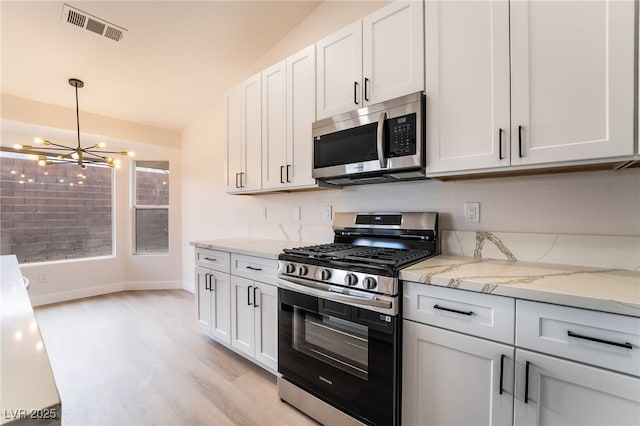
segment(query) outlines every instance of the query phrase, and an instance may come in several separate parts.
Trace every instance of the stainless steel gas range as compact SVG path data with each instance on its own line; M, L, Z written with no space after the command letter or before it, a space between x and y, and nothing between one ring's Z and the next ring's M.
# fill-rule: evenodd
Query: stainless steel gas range
M279 255L278 278L279 293L278 332L279 337L278 360L278 391L280 398L324 424L359 424L400 425L401 293L398 276L402 269L439 253L437 213L336 213L333 221L334 243L287 249Z

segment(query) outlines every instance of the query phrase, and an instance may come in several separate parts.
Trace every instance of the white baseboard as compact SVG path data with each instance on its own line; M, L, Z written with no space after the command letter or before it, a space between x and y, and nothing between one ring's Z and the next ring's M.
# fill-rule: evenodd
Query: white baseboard
M194 293L195 295L195 284L191 282L183 282L183 284L182 289L191 293Z
M163 282L154 281L150 282L125 282L106 285L66 291L53 293L37 296L30 296L32 306L37 306L68 301L72 300L124 291L135 290L154 290L177 289L184 289L190 291L185 286L186 284L181 281L169 281Z

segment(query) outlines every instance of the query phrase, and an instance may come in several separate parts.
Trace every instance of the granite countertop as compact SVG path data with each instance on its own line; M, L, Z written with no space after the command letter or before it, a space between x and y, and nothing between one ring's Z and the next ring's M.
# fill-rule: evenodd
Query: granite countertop
M314 244L314 243L295 241L274 240L268 239L242 238L235 238L231 239L223 239L199 241L190 242L190 245L200 248L204 248L225 251L242 254L266 258L277 259L279 254L286 248L291 248Z
M531 300L558 304L640 317L640 272L624 270L518 261L499 260L452 256L438 256L419 263L403 270L400 274L401 280Z
M0 424L15 423L23 424L33 417L34 424L60 424L61 414L60 398L54 379L49 360L22 276L16 257L11 256L0 256L0 307L1 317L0 332L1 339L0 366L0 388L1 392L0 405Z

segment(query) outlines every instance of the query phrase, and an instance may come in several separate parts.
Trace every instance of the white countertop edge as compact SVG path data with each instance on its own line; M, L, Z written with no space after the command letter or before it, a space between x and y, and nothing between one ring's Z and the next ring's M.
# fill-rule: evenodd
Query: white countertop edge
M224 239L197 241L190 242L190 245L195 247L229 252L271 259L277 259L279 254L286 248L291 248L315 244L311 242L306 242L268 239L244 238L232 238L230 239Z

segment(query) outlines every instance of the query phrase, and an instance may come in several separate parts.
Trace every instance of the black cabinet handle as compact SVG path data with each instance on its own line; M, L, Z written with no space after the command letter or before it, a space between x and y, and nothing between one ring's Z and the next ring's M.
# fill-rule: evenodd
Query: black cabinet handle
M243 175L245 174L244 172L240 172L240 188L243 188L244 187L243 182Z
M364 82L364 97L365 101L369 101L368 94L368 87L369 79L365 77Z
M529 387L529 375L530 363L531 362L527 361L525 367L525 388L524 403L528 405L528 401L529 397L528 395Z
M622 343L610 341L593 337L577 334L571 331L567 331L567 336L577 338L600 343L628 349L632 350L633 346L631 343L627 342Z
M236 173L235 176L235 186L236 188L240 188L238 181L239 173Z
M522 126L520 125L519 124L518 129L519 156L521 158L523 157L522 148Z
M290 171L291 165L286 165L286 182L289 183L291 182L290 177Z
M503 129L499 128L499 158L500 160L504 159L503 155L502 138Z
M246 266L246 269L249 269L255 271L262 271L262 268L259 268L251 266Z
M472 311L464 311L448 308L440 306L436 304L436 305L433 306L434 309L446 311L469 316L473 315L475 313Z
M254 305L251 302L250 296L251 294L251 289L254 287L252 286L248 286L247 289L247 304L250 306Z
M357 99L357 96L358 82L355 82L354 80L354 102L357 106L359 103Z
M280 181L283 185L285 183L284 180L283 174L284 172L284 166L280 166Z
M506 356L507 355L502 354L501 356L500 363L500 369L499 388L499 394L503 394L503 384L504 364L504 360Z
M210 281L209 279L210 275L211 274L207 273L205 275L205 290L210 290Z
M215 282L214 280L215 278L214 274L209 274L209 290L213 292L216 290L214 288Z
M204 260L215 262L218 260L216 258L204 257Z
M258 303L257 302L257 297L256 292L258 289L259 288L255 287L254 286L253 291L254 306L255 308L259 307Z

